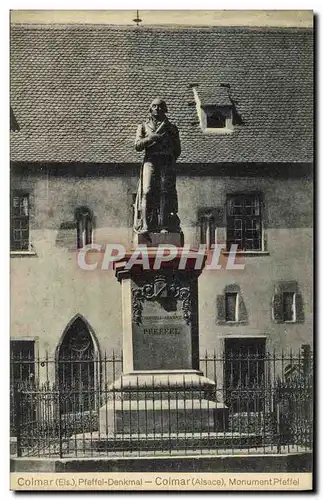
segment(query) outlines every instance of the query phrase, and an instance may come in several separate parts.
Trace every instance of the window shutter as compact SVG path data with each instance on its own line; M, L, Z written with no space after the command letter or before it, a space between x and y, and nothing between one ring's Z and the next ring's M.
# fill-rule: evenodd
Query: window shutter
M300 293L296 293L295 296L295 303L296 321L297 323L301 323L304 322L305 318L303 300L302 296Z
M217 318L218 322L222 322L221 323L226 321L225 308L225 295L217 295L216 301L217 303Z
M283 295L280 293L275 293L273 297L272 306L272 316L273 320L277 323L282 323L284 322L283 313Z
M239 296L239 322L241 322L246 323L248 320L248 315L246 306L243 298L241 294Z

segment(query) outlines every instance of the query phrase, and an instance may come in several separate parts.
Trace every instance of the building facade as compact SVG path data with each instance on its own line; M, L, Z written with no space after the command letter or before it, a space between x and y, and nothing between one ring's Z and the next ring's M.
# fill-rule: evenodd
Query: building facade
M65 26L13 26L11 30L11 348L13 357L21 356L59 359L69 352L83 350L94 356L122 352L121 290L112 270L85 271L77 265L78 250L88 243L132 245L133 206L142 158L134 149L136 126L146 118L151 100L158 95L166 100L171 121L177 124L182 142L182 153L177 164L177 186L180 218L185 242L193 246L223 243L224 256L232 243L237 244L244 270L204 270L199 279L199 329L200 351L263 353L267 349L280 351L299 348L303 344L312 344L313 305L312 300L313 209L312 178L313 144L313 66L313 34L311 29L172 28ZM49 376L54 380L56 375L53 363ZM43 378L41 371L34 376Z

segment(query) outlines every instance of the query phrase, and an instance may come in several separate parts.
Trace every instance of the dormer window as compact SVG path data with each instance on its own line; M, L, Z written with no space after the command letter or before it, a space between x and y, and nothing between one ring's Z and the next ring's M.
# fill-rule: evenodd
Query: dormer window
M206 120L206 130L213 129L226 129L224 128L232 129L232 109L228 106L202 106L202 112L204 112Z
M233 132L233 105L228 93L229 91L227 87L218 86L211 90L203 90L193 87L194 96L201 129L205 133L215 133L224 134Z
M204 107L204 112L206 113L207 127L208 128L224 128L226 125L226 118L225 114L221 108Z

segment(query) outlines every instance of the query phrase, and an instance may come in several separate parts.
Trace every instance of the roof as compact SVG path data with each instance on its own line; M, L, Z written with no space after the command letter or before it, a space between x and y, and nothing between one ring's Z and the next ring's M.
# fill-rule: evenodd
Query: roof
M142 156L134 151L134 139L138 123L146 119L150 101L158 95L167 101L170 120L178 125L182 143L182 153L179 161L185 163L252 162L311 162L313 153L313 31L308 29L186 28L88 26L38 26L16 25L11 27L11 105L18 127L11 134L11 157L13 161L48 162L132 163L141 161ZM195 83L202 94L212 96L220 84L230 84L230 93L242 122L231 135L206 135L200 130L192 87Z
M218 87L220 86L215 86L211 89L207 88L208 89L203 89L203 84L202 87L198 86L197 90L201 104L201 106L227 106L232 104L229 98L229 92L228 88Z

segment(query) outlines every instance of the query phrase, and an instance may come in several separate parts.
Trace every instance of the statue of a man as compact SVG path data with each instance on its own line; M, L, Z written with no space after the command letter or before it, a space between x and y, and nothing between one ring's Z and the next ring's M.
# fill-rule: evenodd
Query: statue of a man
M144 160L141 169L138 189L135 206L134 231L140 234L146 234L150 232L180 232L180 222L177 215L178 205L176 187L176 176L175 163L181 152L181 148L178 130L174 124L170 123L166 115L167 107L164 100L157 98L150 104L150 118L138 126L135 143L135 149L139 152L145 150Z

